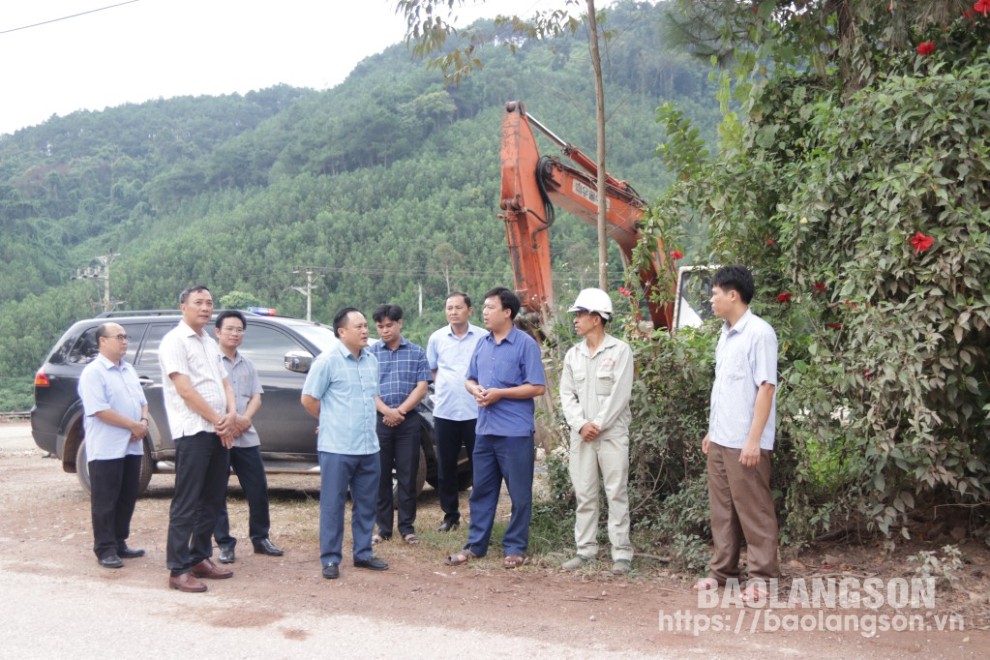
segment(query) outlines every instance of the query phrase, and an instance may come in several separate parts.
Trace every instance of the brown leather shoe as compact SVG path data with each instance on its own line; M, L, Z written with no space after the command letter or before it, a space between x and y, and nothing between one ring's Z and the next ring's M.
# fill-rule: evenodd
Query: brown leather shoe
M198 578L211 579L225 579L233 576L233 572L229 570L220 568L213 563L208 557L196 565L192 567L191 571L192 575Z
M169 587L184 592L197 593L207 591L207 586L198 580L190 573L184 573L178 576L170 576L169 581Z

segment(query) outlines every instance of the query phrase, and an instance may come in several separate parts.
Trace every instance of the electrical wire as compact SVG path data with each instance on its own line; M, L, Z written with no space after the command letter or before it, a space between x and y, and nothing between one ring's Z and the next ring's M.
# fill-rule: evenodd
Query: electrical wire
M0 35L41 26L70 19L134 3L142 0L126 0L116 4L98 8L56 18L18 27L4 30L0 30Z

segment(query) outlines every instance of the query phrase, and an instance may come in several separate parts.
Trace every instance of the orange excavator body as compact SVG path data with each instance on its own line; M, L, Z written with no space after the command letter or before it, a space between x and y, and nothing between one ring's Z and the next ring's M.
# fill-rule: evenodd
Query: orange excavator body
M515 288L524 307L544 320L554 306L549 229L553 222L554 207L559 207L593 226L597 226L598 210L597 178L598 169L594 161L576 147L560 139L533 117L527 114L521 100L507 103L502 125L501 168L501 209L515 282ZM605 173L607 206L606 215L607 233L619 246L624 261L627 265L641 236L639 224L647 205L630 185ZM639 272L654 328L672 327L673 305L654 303L652 294L663 268L673 273L659 240L651 263ZM533 130L534 126L561 148L562 152L575 166L563 163L560 159L540 155Z

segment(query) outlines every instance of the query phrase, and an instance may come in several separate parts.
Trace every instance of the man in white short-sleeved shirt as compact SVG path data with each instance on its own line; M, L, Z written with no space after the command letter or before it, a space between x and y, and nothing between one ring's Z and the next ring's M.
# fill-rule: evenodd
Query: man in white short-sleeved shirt
M204 592L208 587L197 578L220 579L232 577L233 572L218 567L212 561L212 532L224 505L229 471L229 449L233 444L237 414L235 396L227 375L217 343L204 329L212 321L213 305L212 295L206 287L199 285L184 290L179 296L183 321L163 337L159 350L159 360L162 367L164 400L171 433L175 446L175 488L170 510L166 557L170 572L169 587L186 592Z
M774 446L778 343L773 327L748 309L755 290L751 272L742 266L727 266L718 270L713 279L711 302L714 314L725 321L716 350L716 372L712 392L708 432L702 442L702 450L706 454L714 551L709 576L695 583L696 590L714 589L740 577L739 562L742 537L746 539L749 582L741 595L744 601L759 601L767 596L766 581L779 576L777 549L777 522L770 488L771 452Z

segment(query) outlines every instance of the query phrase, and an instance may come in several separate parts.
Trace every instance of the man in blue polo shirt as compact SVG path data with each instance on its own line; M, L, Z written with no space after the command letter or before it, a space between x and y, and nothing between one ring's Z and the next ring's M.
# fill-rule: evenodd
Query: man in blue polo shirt
M83 369L78 385L78 392L83 405L86 452L91 485L91 509L94 538L94 550L100 565L106 568L119 568L123 566L122 558L136 558L145 555L144 550L127 548L126 540L129 535L130 523L137 499L143 450L143 440L148 430L148 409L147 402L133 367L124 360L128 347L128 335L123 327L115 323L103 323L96 332L100 354Z
M473 557L482 557L487 553L503 478L512 504L510 521L502 540L505 568L515 568L523 565L528 544L534 467L535 398L544 394L546 382L539 347L533 338L516 328L513 323L521 304L515 293L503 287L495 287L484 296L483 321L490 332L479 341L469 364L466 387L479 406L473 462L473 488L470 500L470 525L467 543L461 552L448 556L448 565L463 564Z
M322 353L314 360L303 387L301 402L307 412L318 419L318 452L321 474L320 519L320 545L323 578L338 579L342 552L345 505L349 489L352 497L352 515L353 563L355 567L381 571L389 568L385 561L373 556L372 536L375 520L375 506L380 472L378 439L376 433L376 398L379 394L378 361L367 349L368 324L362 313L354 308L348 307L336 312L332 326L339 342Z

